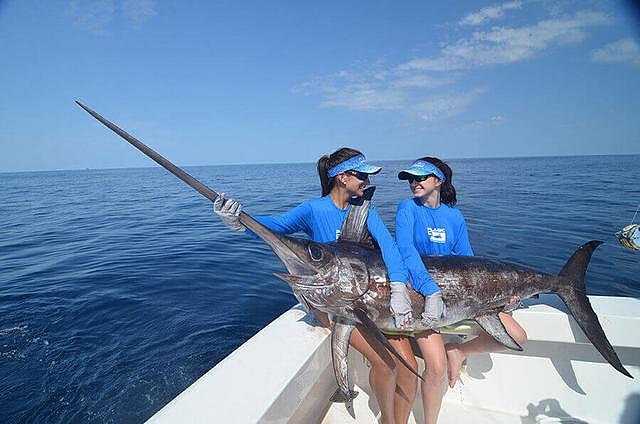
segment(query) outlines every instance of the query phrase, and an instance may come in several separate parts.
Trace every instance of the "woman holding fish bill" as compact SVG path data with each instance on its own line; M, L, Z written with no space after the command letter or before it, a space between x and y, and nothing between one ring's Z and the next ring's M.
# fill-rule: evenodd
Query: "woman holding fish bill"
M399 248L409 272L412 288L425 297L424 310L421 321L424 326L435 329L446 316L446 307L439 286L426 268L420 255L453 255L474 256L463 214L454 207L457 201L455 188L452 183L453 172L447 164L435 157L424 157L417 160L407 169L400 172L398 178L409 182L413 197L402 201L398 206L396 218L396 238ZM460 368L467 355L472 353L501 351L505 348L484 333L475 339L462 345L444 345L442 335L432 330L416 335L416 340L425 361L425 371L423 376L422 393L425 419L425 423L436 423L443 395L443 379L448 370L450 388L454 386ZM417 379L402 367L398 370L396 402L396 422L406 422L417 390ZM526 341L526 334L522 328L510 315L500 312L499 317L510 335L521 345ZM512 299L510 305L517 303L517 299ZM411 365L417 365L413 357ZM405 338L404 343L409 344L409 340Z
M361 152L348 148L342 148L331 154L321 157L316 165L321 183L322 197L308 200L286 213L278 216L264 217L255 217L259 222L275 232L285 235L303 231L314 241L322 243L333 242L340 238L341 230L354 200L364 195L364 191L369 182L369 175L377 174L382 168L368 163ZM396 369L395 362L381 342L366 334L360 326L356 326L349 339L351 344L371 362L369 380L378 402L383 423L394 423L394 393L396 385ZM396 244L373 205L371 205L366 223L369 234L380 247L392 286L408 297L406 285L408 274ZM238 202L220 197L214 202L214 210L230 228L251 233L240 222L238 217L242 208ZM329 328L330 323L326 314L310 307L321 322ZM313 260L314 253L311 249L310 253ZM308 303L303 299L298 299L303 303Z

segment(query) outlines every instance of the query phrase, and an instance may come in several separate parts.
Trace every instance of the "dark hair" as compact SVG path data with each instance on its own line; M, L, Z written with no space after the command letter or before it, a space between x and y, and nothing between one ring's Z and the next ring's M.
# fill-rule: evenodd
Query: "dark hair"
M335 177L328 177L327 173L329 169L351 158L362 154L362 153L354 149L343 147L334 152L329 155L325 155L320 158L317 163L317 168L322 190L322 196L328 195L335 183Z
M422 160L432 164L442 171L445 177L445 181L442 184L440 190L440 198L441 202L453 207L457 203L456 192L455 188L452 183L453 173L451 168L444 162L440 159L435 157L423 157L418 160Z

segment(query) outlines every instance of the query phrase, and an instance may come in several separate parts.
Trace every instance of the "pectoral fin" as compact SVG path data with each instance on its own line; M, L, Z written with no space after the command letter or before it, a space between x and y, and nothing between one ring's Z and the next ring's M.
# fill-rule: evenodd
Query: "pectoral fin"
M481 326L483 330L499 343L512 350L522 351L523 349L507 332L501 321L497 315L485 315L475 318L476 322Z
M410 365L404 359L393 347L382 332L368 316L365 310L360 308L352 310L360 322L370 334L374 336L377 340L381 342L386 349L393 355L410 371L417 376L420 380L424 381L421 375Z
M339 320L335 322L331 336L331 344L332 362L335 376L338 388L330 399L333 402L344 403L350 415L355 419L355 414L352 401L358 394L358 392L351 390L348 373L348 363L349 341L354 325Z

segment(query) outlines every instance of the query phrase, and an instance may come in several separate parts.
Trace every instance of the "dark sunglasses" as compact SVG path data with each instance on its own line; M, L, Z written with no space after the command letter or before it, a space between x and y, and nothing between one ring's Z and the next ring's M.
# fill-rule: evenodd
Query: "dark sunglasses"
M343 173L350 175L351 175L362 181L365 181L369 176L369 174L363 172L352 170L348 170Z
M407 179L407 180L410 184L412 181L422 182L428 179L429 177L434 176L436 176L434 174L430 174L428 175L423 175L425 176L419 175L410 175Z

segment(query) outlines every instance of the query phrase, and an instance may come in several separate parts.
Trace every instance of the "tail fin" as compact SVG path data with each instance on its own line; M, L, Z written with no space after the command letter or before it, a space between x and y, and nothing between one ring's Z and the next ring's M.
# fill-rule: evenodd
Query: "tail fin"
M587 337L604 358L617 370L627 376L633 378L629 372L625 369L607 338L593 309L586 294L586 289L584 280L586 271L594 251L604 241L592 240L579 247L567 262L559 274L559 279L565 284L558 288L558 294L564 302L572 315Z
M339 387L331 397L329 401L339 403L344 403L348 413L351 417L355 419L355 412L353 406L353 399L355 399L358 394L358 391L349 390L348 393L343 392Z

